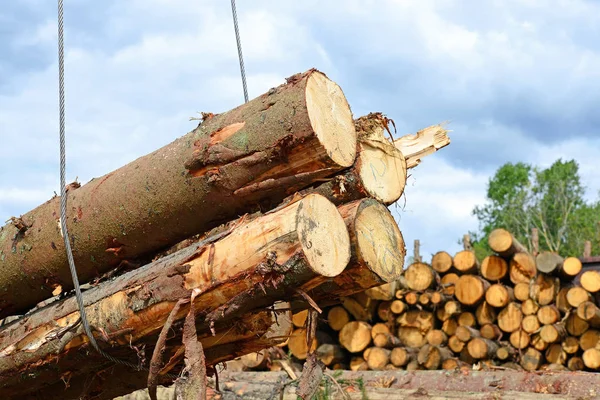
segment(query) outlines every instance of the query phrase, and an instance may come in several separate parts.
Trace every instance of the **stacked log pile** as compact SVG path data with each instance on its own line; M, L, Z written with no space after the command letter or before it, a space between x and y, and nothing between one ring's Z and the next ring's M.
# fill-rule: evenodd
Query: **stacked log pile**
M415 262L406 268L400 280L341 299L340 304L325 310L317 339L313 345L324 364L333 369L367 370L424 369L428 370L457 368L537 370L600 370L600 309L595 295L600 293L600 272L582 270L581 262L575 257L564 258L549 252L541 252L535 257L506 230L497 229L489 236L489 244L495 253L478 262L473 251L467 249L452 255L442 250L433 256L430 263ZM302 360L306 350L290 338L286 348L295 360ZM297 327L293 334L301 336L303 328Z
M107 354L138 368L116 364L94 350L83 330L63 244L58 196L5 225L0 232L0 318L6 318L0 329L0 398L67 398L85 395L102 400L148 386L152 393L157 384L177 382L206 389L206 368L210 376L216 364L277 345L296 346L299 358L316 347L334 364L342 351L339 346L321 347L330 340L299 323L292 312L338 302L343 297L345 310L355 301L367 316L343 323L343 315L337 318L338 329L349 334L372 328L367 322L371 307L356 300L365 290L400 279L406 251L402 235L387 206L398 200L404 191L407 170L419 164L421 158L449 144L445 129L436 125L394 141L387 138L392 121L377 112L354 120L342 89L319 71L311 70L288 78L286 83L224 114L204 113L199 127L162 148L85 185L69 184L67 219L70 240L80 280L89 288L83 294L86 313L97 342ZM246 362L259 367L266 363L254 357L245 357ZM317 311L307 312L309 323Z

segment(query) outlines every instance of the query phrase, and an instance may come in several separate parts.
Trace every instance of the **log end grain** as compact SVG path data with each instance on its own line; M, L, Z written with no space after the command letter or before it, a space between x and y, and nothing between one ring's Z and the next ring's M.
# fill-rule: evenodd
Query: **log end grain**
M507 261L503 258L496 255L490 255L485 258L482 262L480 272L482 276L486 279L490 281L496 281L504 279L508 272L508 265Z
M434 270L440 274L448 272L451 269L453 262L452 256L448 253L444 251L438 251L432 258L431 265Z
M363 351L368 347L372 340L371 331L372 327L368 323L361 321L351 321L342 328L339 333L339 343L351 353L357 353Z
M488 289L490 285L487 281L476 275L462 275L456 284L455 291L455 295L458 301L463 304L468 306L472 306L477 304L484 298L486 290Z

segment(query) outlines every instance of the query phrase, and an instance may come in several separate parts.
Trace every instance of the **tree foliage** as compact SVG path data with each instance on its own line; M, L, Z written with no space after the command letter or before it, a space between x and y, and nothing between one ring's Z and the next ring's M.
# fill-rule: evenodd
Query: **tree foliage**
M600 222L600 202L587 203L584 198L585 188L581 182L578 163L574 160L564 161L560 159L544 170L525 163L507 163L500 167L488 183L486 204L474 207L473 214L478 218L480 225L480 232L470 234L474 237L473 245L478 257L481 258L490 253L487 241L488 236L493 229L506 228L522 243L532 250L531 233L533 228L537 228L539 233L539 246L541 250L550 250L565 256L581 256L586 239L592 241L592 250L600 250L599 226Z

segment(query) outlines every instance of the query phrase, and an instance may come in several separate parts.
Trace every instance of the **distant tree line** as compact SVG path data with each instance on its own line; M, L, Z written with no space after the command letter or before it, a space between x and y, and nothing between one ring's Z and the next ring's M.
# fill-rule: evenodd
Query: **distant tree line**
M584 199L585 188L580 179L578 163L574 160L566 161L559 159L549 167L544 169L524 163L507 163L501 166L488 182L486 203L475 207L472 211L479 221L479 232L470 232L474 249L479 260L491 253L487 241L488 236L494 228L506 228L522 243L532 249L531 233L533 228L537 228L539 235L539 249L552 251L564 256L582 256L585 240L592 242L592 254L600 254L600 200L589 202Z

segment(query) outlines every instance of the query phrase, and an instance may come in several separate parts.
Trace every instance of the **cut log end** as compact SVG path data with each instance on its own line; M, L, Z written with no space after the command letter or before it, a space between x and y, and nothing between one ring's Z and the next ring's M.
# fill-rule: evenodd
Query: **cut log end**
M327 277L334 277L340 274L345 268L350 260L351 255L349 234L345 222L334 204L322 196L310 194L301 200L296 217L298 236L309 265L317 274Z
M510 261L509 272L511 282L515 284L524 283L528 283L532 278L536 276L537 272L535 260L530 254L526 253L516 253Z
M507 275L508 271L508 264L504 258L494 255L490 255L485 258L482 263L480 272L483 277L490 281L497 281L503 279Z
M433 269L439 273L446 273L451 269L453 262L452 256L448 253L444 251L440 251L435 254L432 258L431 264Z
M511 233L504 229L499 228L492 231L488 238L488 243L491 249L502 256L508 257L518 252L525 252L528 250L514 238Z
M393 216L386 206L373 199L367 199L362 201L354 222L356 239L361 258L368 268L385 282L391 282L398 279L402 272L406 251L404 239Z
M323 73L312 73L308 79L305 92L307 109L313 131L333 161L344 168L352 165L356 157L356 131L354 121L350 107L342 90L337 84L329 79Z
M407 286L412 290L423 291L433 286L436 282L435 274L432 268L428 265L424 263L419 262L415 262L408 267L404 274Z
M486 290L489 288L490 284L479 276L475 275L464 275L459 278L455 288L455 295L460 303L470 306L478 304L484 298Z
M368 323L360 321L353 321L346 324L339 333L339 343L351 353L357 353L363 351L368 347L372 340L371 331L372 327Z

